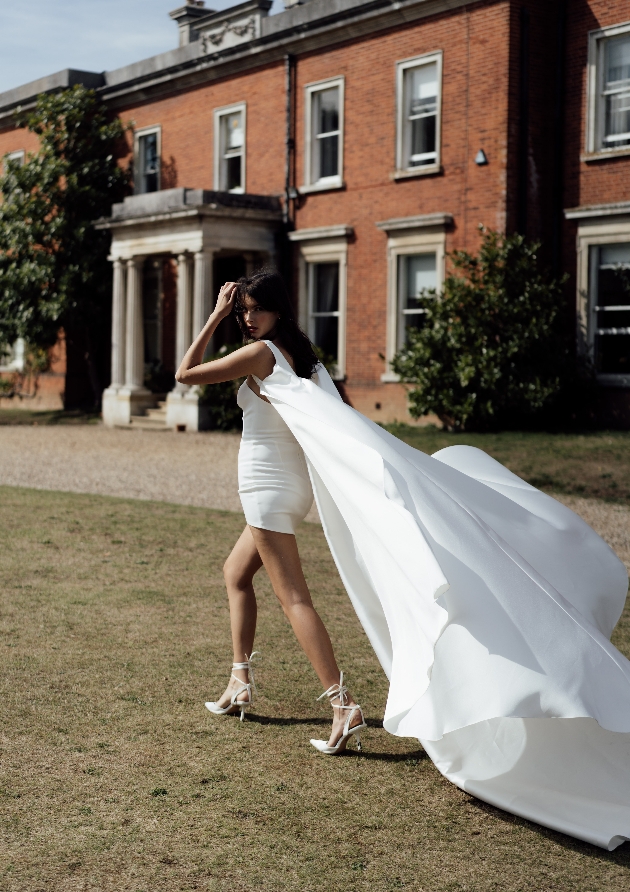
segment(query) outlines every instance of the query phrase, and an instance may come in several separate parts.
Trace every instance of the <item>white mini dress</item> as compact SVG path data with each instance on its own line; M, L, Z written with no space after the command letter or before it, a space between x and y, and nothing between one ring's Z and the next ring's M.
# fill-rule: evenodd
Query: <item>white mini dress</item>
M254 527L294 535L296 527L304 518L313 504L313 493L304 453L294 436L273 405L256 395L245 381L238 391L237 402L243 413L243 432L239 451L238 466L239 494L247 523Z

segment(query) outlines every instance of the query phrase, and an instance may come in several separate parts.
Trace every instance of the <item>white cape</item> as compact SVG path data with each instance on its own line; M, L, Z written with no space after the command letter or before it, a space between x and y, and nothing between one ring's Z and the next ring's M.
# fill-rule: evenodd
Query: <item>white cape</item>
M297 377L275 346L267 341L277 360L272 374L261 382L261 389L288 425L305 452L325 535L349 597L390 682L384 725L391 734L418 738L439 770L462 789L500 808L610 850L630 837L630 663L608 640L623 610L628 586L627 570L611 549L586 523L556 500L530 486L480 450L465 446L449 447L429 456L408 446L342 402L323 366L312 381Z

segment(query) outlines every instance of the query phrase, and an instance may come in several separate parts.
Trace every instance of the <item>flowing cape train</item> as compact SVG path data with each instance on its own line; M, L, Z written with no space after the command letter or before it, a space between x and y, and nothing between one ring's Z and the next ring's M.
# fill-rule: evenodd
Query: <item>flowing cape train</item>
M405 444L344 403L322 365L312 380L298 378L275 345L266 341L277 360L272 374L260 382L261 391L279 412L304 450L324 531L345 588L390 683L383 727L393 734L418 738L439 770L462 789L505 810L610 850L630 837L630 663L608 640L623 610L629 581L626 569L612 550L584 521L560 503L521 480L483 452L470 446L452 446L429 456Z

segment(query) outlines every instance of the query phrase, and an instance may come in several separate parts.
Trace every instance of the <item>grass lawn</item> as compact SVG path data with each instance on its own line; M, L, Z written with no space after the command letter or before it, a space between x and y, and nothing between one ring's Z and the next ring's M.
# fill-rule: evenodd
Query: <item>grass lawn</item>
M456 444L465 444L478 447L491 455L519 476L538 488L548 491L615 501L627 501L630 497L630 432L592 432L581 434L559 434L523 432L504 432L493 434L456 434L443 432L435 427L418 427L402 424L387 425L388 430L414 447L428 453Z
M20 408L0 409L0 426L13 425L39 425L46 426L51 425L84 424L95 424L100 422L100 413L95 411L71 410L32 410Z
M260 618L257 646L263 653L257 708L245 721L210 716L202 704L221 693L230 662L227 609L220 568L244 522L239 515L173 505L0 487L1 556L0 647L3 668L0 685L0 889L10 892L163 892L178 890L348 892L406 889L428 892L464 890L508 892L624 892L630 887L630 843L611 854L502 812L470 797L442 778L415 740L390 737L380 726L388 684L343 591L319 526L303 524L298 537L306 574L350 684L365 706L370 729L364 736L365 753L325 758L309 746L309 737L327 736L331 710L315 701L319 687L261 571L258 586ZM630 613L615 632L615 643L630 655Z

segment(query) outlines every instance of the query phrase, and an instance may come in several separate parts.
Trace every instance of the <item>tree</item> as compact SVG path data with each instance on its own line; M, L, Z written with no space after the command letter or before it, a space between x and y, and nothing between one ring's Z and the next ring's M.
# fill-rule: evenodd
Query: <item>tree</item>
M563 280L548 278L540 270L537 254L540 244L527 242L521 235L506 236L482 228L482 244L477 257L464 250L449 255L455 271L446 277L442 294L424 292L418 300L425 313L422 328L409 330L407 345L395 356L392 366L404 382L414 385L409 392L410 412L414 418L434 412L450 430L479 429L532 424L553 408L571 410L574 404L571 393L580 375L588 391L588 374L581 374L561 308ZM560 406L566 394L566 406Z
M101 386L95 361L95 345L103 331L108 331L111 282L107 234L93 229L94 220L110 213L112 202L121 201L128 187L128 174L115 161L116 146L126 130L118 119L109 120L107 110L94 91L79 85L56 94L40 95L34 111L21 117L18 123L40 137L40 148L21 165L9 161L0 183L0 344L11 344L20 336L39 349L54 345L61 329L84 350L95 403L100 397Z

